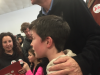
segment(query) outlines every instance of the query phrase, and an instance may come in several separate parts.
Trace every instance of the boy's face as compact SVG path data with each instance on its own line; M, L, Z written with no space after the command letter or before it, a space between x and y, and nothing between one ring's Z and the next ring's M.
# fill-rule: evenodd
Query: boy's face
M35 31L32 30L30 31L32 35L32 40L31 45L37 58L42 58L46 56L47 50L47 42L46 41L42 41L42 39L40 37Z

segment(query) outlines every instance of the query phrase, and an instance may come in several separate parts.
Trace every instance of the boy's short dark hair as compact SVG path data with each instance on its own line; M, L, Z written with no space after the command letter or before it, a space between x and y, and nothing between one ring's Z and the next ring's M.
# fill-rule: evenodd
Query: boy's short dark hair
M23 22L25 23L22 23L20 31L23 32L28 28L29 28L29 25L31 25L27 22Z
M70 28L67 22L65 21L60 17L52 15L46 15L48 16L44 16L37 19L31 23L29 29L34 30L35 30L38 35L42 38L42 42L43 41L47 38L46 37L50 36L53 40L54 44L55 42L55 47L57 48L58 52L62 51L64 48L65 42L66 44L66 39L67 39L70 32Z

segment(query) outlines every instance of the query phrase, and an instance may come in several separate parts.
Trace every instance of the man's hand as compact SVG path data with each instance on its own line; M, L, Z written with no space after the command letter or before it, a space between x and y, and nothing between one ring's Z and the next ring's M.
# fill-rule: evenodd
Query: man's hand
M49 68L49 71L58 71L51 74L48 75L83 75L80 67L78 64L73 58L66 56L67 57L62 57L58 59L53 63L56 64L56 65Z

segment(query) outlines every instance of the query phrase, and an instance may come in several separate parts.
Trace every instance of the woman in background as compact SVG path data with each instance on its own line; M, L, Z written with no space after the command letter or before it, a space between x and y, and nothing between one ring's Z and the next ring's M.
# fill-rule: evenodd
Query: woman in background
M24 39L23 36L17 36L18 43L20 44L21 48L23 47L23 43Z
M0 36L0 70L14 63L14 62L21 61L26 61L28 64L28 61L26 57L24 57L24 54L23 56L22 51L16 39L16 38L12 33L8 32L6 33L1 33ZM22 64L21 62L20 64Z

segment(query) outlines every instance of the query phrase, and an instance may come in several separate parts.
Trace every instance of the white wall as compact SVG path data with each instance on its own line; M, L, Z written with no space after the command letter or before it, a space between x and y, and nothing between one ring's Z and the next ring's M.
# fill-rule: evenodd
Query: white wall
M1 15L0 16L0 33L3 32L8 32L8 31L14 34L15 35L21 33L23 36L24 34L20 32L20 28L22 23L25 22L29 22L30 23L37 18L37 16L41 8L40 6L36 5L26 8L16 11L8 13Z

